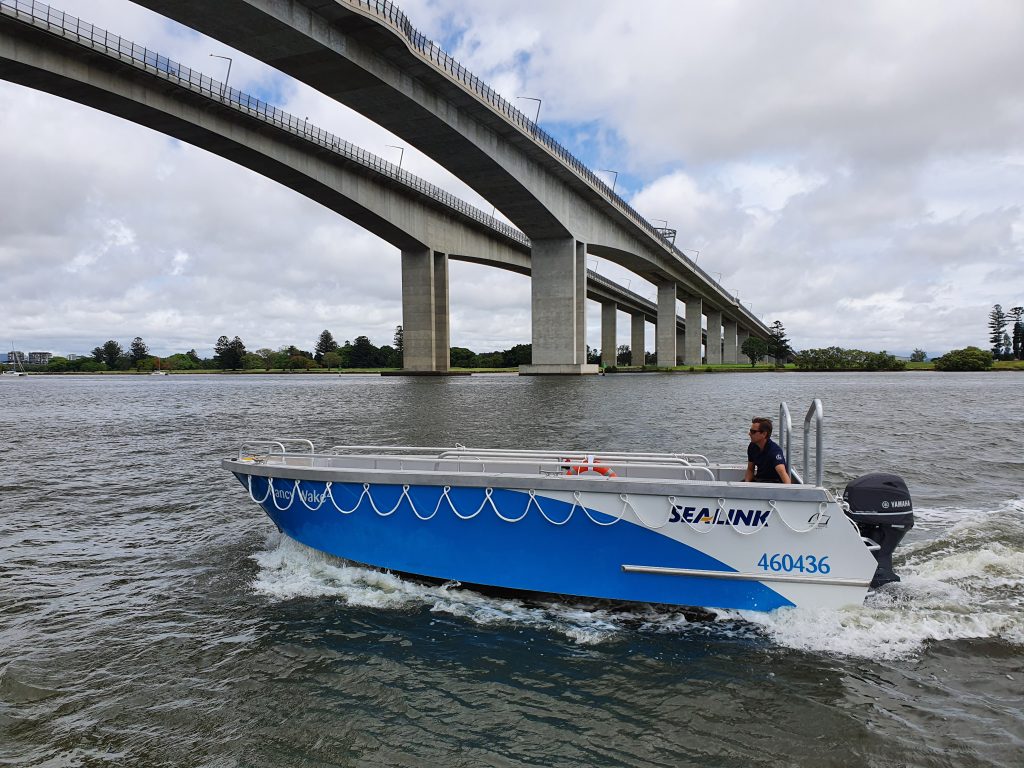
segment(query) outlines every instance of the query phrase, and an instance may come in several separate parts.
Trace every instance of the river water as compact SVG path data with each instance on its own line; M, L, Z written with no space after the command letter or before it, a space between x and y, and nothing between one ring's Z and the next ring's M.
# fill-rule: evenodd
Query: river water
M0 384L0 765L19 766L955 766L1024 765L1024 377L1018 374L906 374L647 374L578 378L463 377L444 379L320 376L33 377ZM785 399L798 420L815 396L826 405L827 484L836 487L867 471L894 471L908 480L918 522L895 561L904 581L855 608L837 612L790 610L768 615L725 612L702 622L668 609L620 611L479 595L466 590L424 586L334 560L280 538L273 525L218 462L249 436L302 436L321 446L374 443L691 451L742 462L750 417L775 414Z

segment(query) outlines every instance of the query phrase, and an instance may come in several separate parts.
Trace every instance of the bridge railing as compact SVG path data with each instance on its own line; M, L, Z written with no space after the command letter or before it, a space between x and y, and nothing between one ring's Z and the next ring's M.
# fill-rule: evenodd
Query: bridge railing
M414 27L401 9L389 0L341 0L347 4L366 9L385 21L418 51L441 70L468 87L491 106L497 110L599 191L622 213L703 278L708 284L717 286L720 293L748 315L756 323L761 323L693 260L671 242L652 224L617 194L596 174L573 154L484 81L474 74Z
M480 223L529 248L530 239L518 229L489 215L452 194L362 148L253 96L238 90L195 70L101 28L35 0L0 0L0 12L93 50L112 57L186 88L316 144L350 161L386 176Z

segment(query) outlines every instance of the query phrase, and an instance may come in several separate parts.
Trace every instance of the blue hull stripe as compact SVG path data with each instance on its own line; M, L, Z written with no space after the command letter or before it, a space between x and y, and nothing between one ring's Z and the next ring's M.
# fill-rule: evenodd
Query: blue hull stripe
M696 549L654 531L596 511L538 495L546 520L526 492L494 488L489 498L504 517L521 520L510 524L495 513L483 489L451 487L444 499L442 487L410 486L403 499L403 486L373 485L366 494L362 484L332 483L331 498L324 498L325 483L300 481L301 499L294 497L294 480L276 480L272 496L266 478L252 476L252 495L286 535L317 550L368 565L441 579L523 590L643 602L765 611L794 604L761 582L623 572L621 566L626 563L730 572L735 569ZM248 476L235 474L248 489Z

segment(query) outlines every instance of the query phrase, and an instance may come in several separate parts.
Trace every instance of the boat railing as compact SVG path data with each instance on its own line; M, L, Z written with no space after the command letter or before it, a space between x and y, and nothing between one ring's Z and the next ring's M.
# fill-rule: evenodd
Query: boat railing
M328 451L316 453L311 441L295 439L252 439L243 443L238 455L240 461L259 463L277 463L315 468L337 468L350 466L376 470L491 473L498 474L531 474L551 476L571 476L597 480L613 477L630 478L717 481L716 474L705 457L697 454L590 453L577 451L527 451L495 449L377 446L334 446Z
M821 400L816 398L812 403L805 416L803 428L803 470L805 476L809 476L810 466L809 456L810 442L809 434L812 420L816 429L815 438L815 484L820 487L823 483L824 448L823 437L823 408Z
M239 449L238 460L259 463L264 463L276 457L280 457L288 463L302 465L315 466L316 455L313 443L309 439L293 438L253 438L243 442Z
M792 465L792 421L789 408L787 403L783 401L780 405L779 418L779 441L784 455L789 462L788 469L791 476L795 482L801 484L804 482L803 477Z

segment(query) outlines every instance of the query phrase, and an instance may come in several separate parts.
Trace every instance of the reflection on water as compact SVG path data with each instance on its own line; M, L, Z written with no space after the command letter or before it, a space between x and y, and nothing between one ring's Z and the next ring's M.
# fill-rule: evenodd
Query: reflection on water
M1024 465L1013 424L1024 423L1018 375L897 374L615 375L577 379L488 377L442 379L302 376L35 377L0 390L4 442L0 485L0 761L12 765L632 765L951 765L1018 765L1022 744L1024 502L1019 485ZM783 398L799 418L814 396L826 404L827 482L837 487L865 471L896 471L911 485L918 522L896 560L905 581L846 611L694 615L669 609L611 607L481 595L455 586L426 586L335 560L283 539L218 462L248 436L307 436L320 445L373 443L682 451L742 460L751 415L775 415Z

